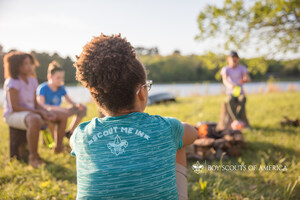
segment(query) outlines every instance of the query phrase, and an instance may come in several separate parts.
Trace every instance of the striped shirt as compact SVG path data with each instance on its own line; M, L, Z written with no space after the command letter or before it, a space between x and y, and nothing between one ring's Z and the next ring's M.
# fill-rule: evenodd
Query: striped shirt
M71 138L71 142L73 146L71 154L76 157L77 175L77 199L141 199L145 200L162 199L178 199L176 180L175 163L176 151L182 147L182 138L184 130L183 124L179 120L169 117L164 117L138 112L134 112L120 116L112 116L101 118L94 118L90 121L82 123L76 128Z

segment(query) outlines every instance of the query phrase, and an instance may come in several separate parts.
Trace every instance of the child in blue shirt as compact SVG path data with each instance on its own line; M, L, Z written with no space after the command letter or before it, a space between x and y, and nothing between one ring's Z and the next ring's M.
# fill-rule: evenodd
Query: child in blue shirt
M70 140L71 154L76 156L77 178L77 199L141 199L145 200L162 199L187 199L187 173L185 151L185 146L191 144L197 137L197 132L195 128L172 117L162 117L158 115L150 115L144 112L148 99L148 91L151 87L152 81L148 81L145 68L136 57L135 51L131 44L119 35L107 36L102 34L92 39L84 48L75 65L76 69L76 77L83 85L89 89L93 99L105 117L101 118L96 117L89 121L80 124L75 130Z
M69 138L84 116L86 116L86 106L79 104L75 103L69 96L66 91L64 85L64 71L56 61L54 61L49 64L47 77L48 81L43 83L38 86L37 91L37 102L41 105L48 110L57 111L59 112L67 118L71 116L75 115L73 118L69 128L65 135ZM61 107L62 97L64 97L67 103L68 103L72 106L68 108ZM49 126L50 129L53 133L53 126Z

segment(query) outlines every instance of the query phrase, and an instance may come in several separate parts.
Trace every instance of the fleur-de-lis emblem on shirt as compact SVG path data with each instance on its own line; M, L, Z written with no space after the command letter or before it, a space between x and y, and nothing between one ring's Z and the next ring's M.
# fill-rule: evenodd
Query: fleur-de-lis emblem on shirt
M115 154L117 156L125 152L125 148L128 146L128 142L126 140L122 140L117 134L114 140L114 142L109 142L107 145L107 146L111 151L111 153Z

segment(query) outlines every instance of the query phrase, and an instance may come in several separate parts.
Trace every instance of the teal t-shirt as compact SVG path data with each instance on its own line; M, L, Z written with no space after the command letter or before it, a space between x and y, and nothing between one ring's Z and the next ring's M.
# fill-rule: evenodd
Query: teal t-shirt
M73 146L71 154L76 157L77 175L77 199L141 199L145 200L164 199L178 199L175 164L176 151L182 147L182 138L184 130L183 124L179 120L169 117L163 117L156 115L150 115L146 113L134 112L129 114L115 117L94 118L90 121L82 123L76 128L71 138Z

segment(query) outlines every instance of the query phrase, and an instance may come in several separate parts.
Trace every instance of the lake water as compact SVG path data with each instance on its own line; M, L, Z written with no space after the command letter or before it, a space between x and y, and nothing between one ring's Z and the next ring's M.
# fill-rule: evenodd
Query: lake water
M203 96L208 95L216 95L225 93L225 88L222 83L203 83L181 84L156 84L154 83L148 95L150 95L162 92L170 92L177 96L183 97L190 96L199 95ZM86 88L77 86L67 86L66 89L69 95L77 102L82 102L82 103L86 102L91 101L91 97L88 90ZM278 82L272 83L272 88L278 91L286 91L291 90L296 91L300 91L300 81L294 81L290 82L286 81L287 82ZM251 82L244 85L245 92L250 94L253 93L263 92L267 92L268 88L268 84L265 82ZM3 90L1 87L0 92L0 104L3 104Z

